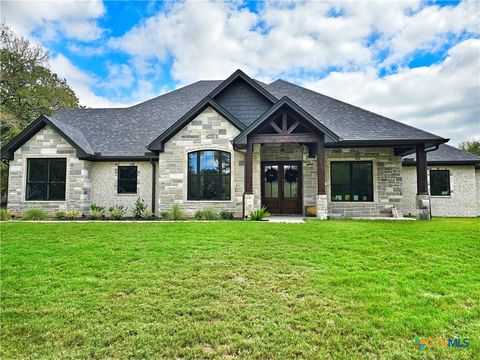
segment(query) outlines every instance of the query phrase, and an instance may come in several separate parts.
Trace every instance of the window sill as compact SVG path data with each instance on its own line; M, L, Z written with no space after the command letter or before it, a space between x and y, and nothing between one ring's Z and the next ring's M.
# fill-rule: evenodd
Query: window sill
M211 203L233 203L233 200L186 200L187 203L198 203L202 202Z
M25 200L25 202L30 203L64 203L68 201L66 200Z
M115 195L123 197L137 196L139 194L137 193L118 193Z
M451 195L432 195L429 197L434 198L450 198L453 196Z
M372 200L370 201L354 201L338 200L330 200L331 203L372 203L376 202Z

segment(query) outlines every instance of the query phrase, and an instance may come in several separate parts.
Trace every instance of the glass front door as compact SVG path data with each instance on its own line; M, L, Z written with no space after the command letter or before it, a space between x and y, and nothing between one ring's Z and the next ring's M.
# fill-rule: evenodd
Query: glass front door
M267 207L270 213L275 214L302 214L301 189L301 162L291 162L285 161L283 162L264 162L262 165L262 204Z

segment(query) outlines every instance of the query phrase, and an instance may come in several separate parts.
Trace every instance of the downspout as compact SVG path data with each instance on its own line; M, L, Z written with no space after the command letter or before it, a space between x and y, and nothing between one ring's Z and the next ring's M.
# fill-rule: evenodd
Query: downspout
M151 209L152 207L152 214L155 215L155 210L156 194L156 168L154 159L150 159L150 162L152 166L152 187L151 192L152 196L151 201L152 199Z

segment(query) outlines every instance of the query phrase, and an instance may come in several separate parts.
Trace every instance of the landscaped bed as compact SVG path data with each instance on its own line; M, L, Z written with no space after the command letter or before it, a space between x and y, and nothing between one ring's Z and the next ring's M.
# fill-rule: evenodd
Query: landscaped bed
M276 224L248 222L170 223L1 223L1 251L2 309L1 357L6 359L29 358L208 358L212 357L285 358L439 358L477 358L480 350L480 243L479 239L480 219L435 219L429 222L349 221L309 221L305 224ZM422 338L469 338L468 348L434 347L420 351L412 345L417 336Z

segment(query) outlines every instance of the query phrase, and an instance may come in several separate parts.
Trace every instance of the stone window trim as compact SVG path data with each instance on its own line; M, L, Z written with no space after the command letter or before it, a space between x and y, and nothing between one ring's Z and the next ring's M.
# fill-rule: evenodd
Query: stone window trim
M36 154L34 155L30 154L28 155L23 155L21 159L22 161L22 189L21 187L22 194L21 198L23 202L30 204L43 204L47 203L52 204L64 204L68 203L69 199L70 168L70 163L71 157L67 155L63 154ZM27 200L27 173L28 159L56 159L54 158L62 159L66 159L66 167L65 190L65 200Z
M138 197L140 193L140 168L137 163L114 163L114 173L115 171L114 178L115 185L114 196L117 197ZM137 188L135 193L118 193L118 168L123 166L133 166L137 168Z
M210 204L231 204L235 203L235 160L235 151L233 150L233 146L228 148L222 146L210 145L203 145L205 146L191 147L187 147L184 149L183 160L184 177L183 182L184 184L188 184L188 154L192 152L213 150L222 151L230 154L231 169L230 180L231 184L230 189L230 200L198 200L188 199L188 185L183 187L183 201L186 203L204 203L206 207Z
M353 157L330 156L326 155L325 163L326 183L326 187L327 199L328 203L339 204L357 204L361 207L361 204L381 204L380 198L378 194L378 182L377 159L373 157L362 156L360 159ZM358 161L363 162L371 162L372 166L372 175L373 197L373 201L343 201L339 202L331 201L331 176L328 175L331 173L331 162L341 162L343 161L352 162Z
M447 199L455 197L454 196L454 169L447 167L440 167L436 166L434 167L428 167L427 172L427 174L428 190L431 198ZM449 176L450 194L448 195L431 195L430 178L430 171L433 170L442 170L449 171Z

